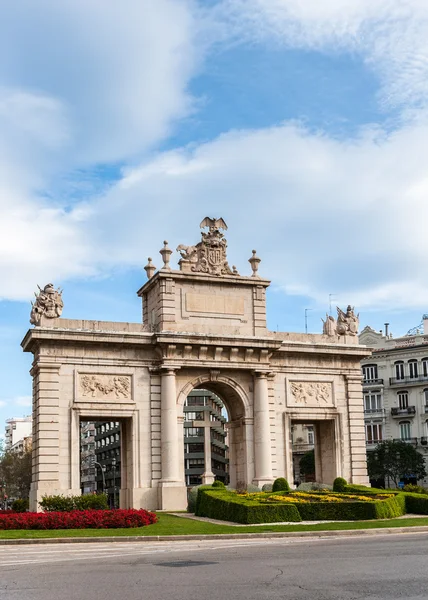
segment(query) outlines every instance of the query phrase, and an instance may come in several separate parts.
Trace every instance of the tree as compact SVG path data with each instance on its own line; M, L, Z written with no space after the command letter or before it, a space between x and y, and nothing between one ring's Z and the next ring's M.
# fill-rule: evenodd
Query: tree
M10 498L28 498L29 496L32 474L32 452L30 447L21 452L16 452L6 451L0 457L0 481L4 493Z
M399 481L407 477L414 477L419 480L426 476L425 463L422 456L411 444L401 441L386 440L378 444L375 450L368 453L367 463L369 477L373 479L390 478L397 487Z
M315 461L314 450L311 450L303 455L300 461L299 465L300 469L300 473L303 475L311 475L315 474Z

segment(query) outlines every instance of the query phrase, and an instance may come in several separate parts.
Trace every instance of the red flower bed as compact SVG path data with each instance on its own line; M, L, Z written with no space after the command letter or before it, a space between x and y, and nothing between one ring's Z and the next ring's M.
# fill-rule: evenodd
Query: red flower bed
M10 513L2 514L0 511L0 530L12 530L23 529L29 530L74 529L90 529L125 528L131 528L140 527L155 523L157 519L156 515L143 509L139 510L131 509L118 509L116 510L75 510L67 512L58 512L36 513L32 512L20 513Z

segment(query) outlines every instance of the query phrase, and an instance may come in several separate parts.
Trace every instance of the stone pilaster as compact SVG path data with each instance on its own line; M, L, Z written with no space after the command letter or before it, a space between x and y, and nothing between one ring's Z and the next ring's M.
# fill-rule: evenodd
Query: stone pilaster
M348 407L348 411L350 458L350 481L355 484L359 484L368 485L367 464L365 438L363 397L362 388L362 377L360 372L350 375L345 375Z
M255 373L254 378L254 444L255 466L255 473L254 482L259 486L272 481L271 437L270 432L269 404L268 385L267 373Z
M52 494L64 492L61 488L60 479L59 439L60 385L59 378L60 364L52 363L39 363L33 367L31 374L33 378L33 434L32 481L30 495L30 510L35 511L40 510L38 502L44 494Z

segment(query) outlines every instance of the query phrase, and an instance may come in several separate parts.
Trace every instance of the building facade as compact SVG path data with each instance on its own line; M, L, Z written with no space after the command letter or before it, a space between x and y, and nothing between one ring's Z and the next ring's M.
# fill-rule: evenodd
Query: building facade
M119 421L99 421L94 424L95 430L95 461L96 474L95 479L97 492L103 492L107 494L109 506L113 507L117 507L119 503L119 491L121 488L121 437L120 432L121 426Z
M5 433L5 451L9 450L19 442L25 439L31 438L32 434L32 418L30 415L25 417L14 417L6 420Z
M183 407L184 425L184 442L185 482L187 487L211 483L215 480L221 481L227 485L229 481L228 466L228 447L226 441L227 436L226 427L227 418L224 413L225 409L224 405L220 398L214 393L202 389L192 391L186 399Z
M365 430L367 452L373 450L380 441L387 439L402 440L416 447L424 458L428 469L428 315L424 315L422 329L413 331L410 335L394 338L388 333L387 326L385 332L378 332L366 326L359 336L360 343L373 348L373 355L362 361ZM428 478L420 482L424 485L428 484ZM410 473L408 480L413 480Z
M95 474L95 426L93 422L82 421L80 424L80 455L81 461L80 480L81 490L83 494L93 493L96 489Z
M172 251L166 242L160 252L163 264L157 272L150 258L145 268L148 280L137 293L142 300L142 323L86 321L62 318L63 304L61 292L49 284L42 289L31 310L31 328L22 342L23 350L33 353L33 480L29 505L35 511L43 494L71 494L80 493L79 450L81 421L108 421L121 423L120 507L173 510L186 508L187 496L184 462L184 405L193 390L208 390L221 399L228 412L229 483L261 486L282 475L293 482L293 464L290 428L299 423L313 426L315 434L315 475L318 482L330 483L339 475L354 483L367 483L360 360L370 353L357 342L358 319L350 306L335 319L329 316L322 334L306 334L269 331L266 324L266 289L271 283L258 274L260 260L254 250L249 260L252 273L243 276L227 261L224 220L203 219L201 240L194 246L178 245L178 270L170 266Z

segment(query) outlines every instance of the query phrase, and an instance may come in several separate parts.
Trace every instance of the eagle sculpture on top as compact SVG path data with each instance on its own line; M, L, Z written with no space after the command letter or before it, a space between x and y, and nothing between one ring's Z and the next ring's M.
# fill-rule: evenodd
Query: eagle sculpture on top
M228 228L223 218L216 219L208 217L205 217L201 223L200 224L200 228L202 229L206 227L209 227L210 232L212 232L220 229L227 230Z

